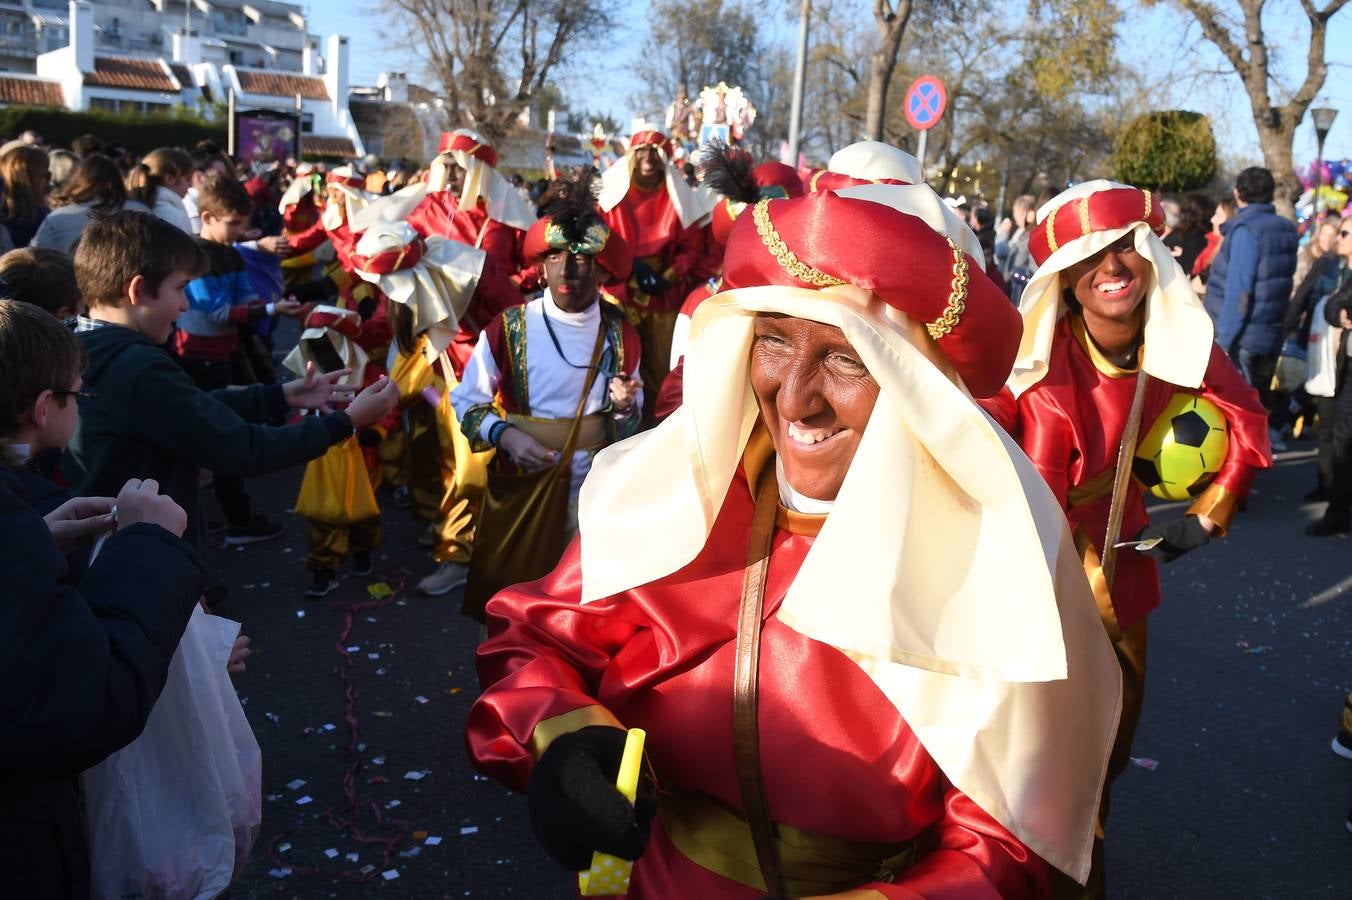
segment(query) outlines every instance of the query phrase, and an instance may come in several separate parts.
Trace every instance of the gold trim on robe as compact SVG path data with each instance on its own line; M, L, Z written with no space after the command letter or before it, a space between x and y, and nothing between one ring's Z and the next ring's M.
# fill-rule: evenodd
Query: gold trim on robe
M592 726L610 726L624 730L624 726L604 707L598 704L581 707L565 713L544 719L537 723L528 742L533 758L538 760L551 743L560 736Z

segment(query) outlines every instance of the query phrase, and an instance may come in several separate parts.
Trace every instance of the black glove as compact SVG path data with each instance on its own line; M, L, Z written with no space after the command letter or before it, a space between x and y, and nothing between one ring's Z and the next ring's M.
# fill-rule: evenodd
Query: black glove
M338 285L330 278L327 277L298 286L289 292L289 296L302 304L309 303L323 303L338 296L339 292Z
M632 265L632 277L639 290L650 296L657 296L666 290L669 286L669 282L658 273L644 260L636 259Z
M635 861L643 852L649 836L649 824L656 810L653 788L647 776L642 774L633 806L614 786L627 737L625 730L609 726L591 726L556 738L536 763L529 784L527 798L533 831L548 855L565 868L576 872L590 868L593 853L597 851Z
M1136 540L1144 540L1157 537L1163 538L1161 542L1146 553L1163 562L1171 562L1187 552L1209 543L1210 535L1196 516L1189 515L1182 518L1155 525L1148 526L1137 535Z
M366 448L375 448L379 446L382 440L380 432L373 428L366 428L358 431L356 435L359 446Z

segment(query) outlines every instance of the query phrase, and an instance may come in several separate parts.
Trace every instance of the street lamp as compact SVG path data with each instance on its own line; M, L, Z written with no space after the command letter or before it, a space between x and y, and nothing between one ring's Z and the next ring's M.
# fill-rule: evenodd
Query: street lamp
M1320 221L1324 182L1323 152L1325 140L1338 113L1336 109L1325 107L1311 109L1311 113L1317 140L1317 156L1316 163L1318 171L1314 218L1316 223Z

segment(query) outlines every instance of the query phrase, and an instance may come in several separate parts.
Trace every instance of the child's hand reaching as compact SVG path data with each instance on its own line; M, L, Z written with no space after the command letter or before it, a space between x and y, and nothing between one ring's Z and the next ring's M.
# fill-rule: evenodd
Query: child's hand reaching
M288 406L299 409L316 409L325 414L331 411L330 402L346 402L352 399L354 392L352 388L338 383L352 371L348 368L326 373L318 373L312 361L306 365L306 377L302 380L288 382L282 387Z

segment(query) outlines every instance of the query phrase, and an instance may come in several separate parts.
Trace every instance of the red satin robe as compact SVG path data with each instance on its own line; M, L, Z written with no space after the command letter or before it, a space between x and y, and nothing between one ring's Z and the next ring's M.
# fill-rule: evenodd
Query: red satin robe
M645 309L651 312L674 312L679 309L688 288L689 276L696 270L704 252L704 236L702 227L693 224L688 228L683 228L664 182L652 191L643 190L633 183L622 201L603 215L607 224L624 239L635 260L656 258L659 262L652 267L661 275L666 275L672 284L661 296L651 298Z
M671 576L599 603L579 605L580 565L576 540L551 576L498 593L486 606L490 637L478 650L478 671L484 692L470 712L466 731L470 755L479 770L518 791L526 790L533 763L531 744L537 725L556 716L602 707L624 725L647 730L646 752L662 790L696 790L738 810L742 805L734 758L732 688L737 614L754 505L745 473L739 469L704 549L693 563ZM1018 898L1047 896L1048 866L948 781L905 722L871 679L845 655L780 623L775 613L813 541L816 528L781 509L768 569L760 668L760 746L764 782L773 821L851 841L887 842L919 839L921 855L892 882L866 885L889 898ZM751 900L765 893L706 870L677 849L658 818L646 850L633 869L629 900Z
M1063 505L1079 546L1088 541L1101 559L1111 499L1111 476L1137 380L1136 371L1116 369L1074 332L1076 317L1067 313L1057 323L1046 376L1015 401L1007 389L982 404L1019 443ZM1227 458L1212 484L1194 502L1188 513L1208 515L1225 531L1238 505L1247 495L1255 470L1271 466L1266 413L1255 390L1247 383L1219 346L1214 345L1200 390L1192 391L1153 378L1147 387L1140 432L1144 434L1176 392L1201 395L1218 406L1230 426L1230 446ZM1120 629L1125 632L1160 604L1161 597L1157 563L1144 553L1119 551L1111 601ZM1130 540L1149 524L1142 485L1133 478L1126 502L1120 540Z
M407 221L419 233L425 236L436 235L481 249L493 260L498 274L513 280L524 267L523 256L524 232L489 218L482 199L473 209L461 208L458 197L449 191L438 191L429 193L410 214Z

